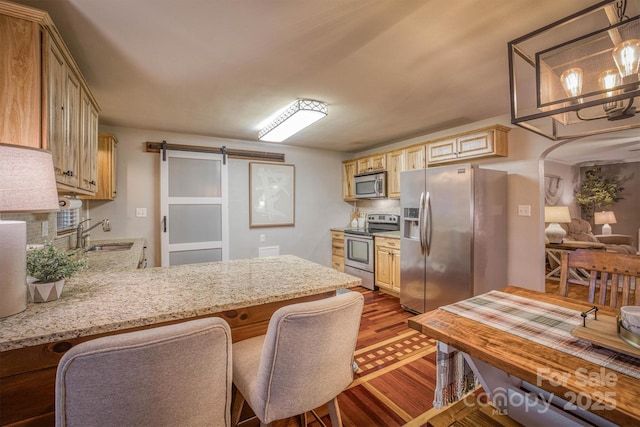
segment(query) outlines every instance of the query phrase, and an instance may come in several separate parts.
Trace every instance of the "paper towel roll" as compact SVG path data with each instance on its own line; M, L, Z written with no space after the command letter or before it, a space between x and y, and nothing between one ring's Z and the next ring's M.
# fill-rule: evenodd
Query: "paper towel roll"
M60 210L64 210L74 208L78 208L82 207L82 200L76 199L72 199L65 197L61 197L60 196L59 201Z

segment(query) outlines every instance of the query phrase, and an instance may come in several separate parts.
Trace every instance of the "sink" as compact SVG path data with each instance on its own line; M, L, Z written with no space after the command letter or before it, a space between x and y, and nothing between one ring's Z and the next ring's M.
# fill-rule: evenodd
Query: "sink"
M133 246L133 242L123 242L121 243L109 243L94 245L88 248L85 252L92 252L113 251L120 251L129 250Z

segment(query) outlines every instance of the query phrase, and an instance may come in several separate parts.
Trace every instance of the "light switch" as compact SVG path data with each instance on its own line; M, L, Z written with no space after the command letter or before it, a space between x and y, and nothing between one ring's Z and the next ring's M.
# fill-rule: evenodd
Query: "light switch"
M145 208L136 208L136 217L146 217L147 215L147 209Z
M260 243L264 243L266 241L266 237L265 234L260 234Z
M518 205L518 216L531 216L531 206L529 205Z

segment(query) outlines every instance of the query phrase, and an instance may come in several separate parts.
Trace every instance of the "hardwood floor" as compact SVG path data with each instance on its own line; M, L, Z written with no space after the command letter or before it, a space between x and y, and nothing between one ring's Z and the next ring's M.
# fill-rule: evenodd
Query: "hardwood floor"
M413 315L404 311L400 306L398 298L378 292L370 291L364 288L354 288L363 294L365 303L355 355L359 368L350 387L337 397L344 427L361 427L376 426L385 427L426 425L427 419L442 411L433 409L432 404L435 385L435 341L407 327L407 319ZM273 422L276 427L298 426L300 422L295 418ZM326 407L317 408L316 412L327 426L331 425ZM307 414L309 427L321 427L320 423L315 420L311 414ZM259 425L255 418L242 424L244 426Z

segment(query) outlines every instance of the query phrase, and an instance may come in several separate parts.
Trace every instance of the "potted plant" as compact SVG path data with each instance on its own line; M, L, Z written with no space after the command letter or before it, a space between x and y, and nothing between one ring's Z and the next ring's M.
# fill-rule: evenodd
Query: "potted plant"
M610 208L613 203L623 199L620 195L624 188L622 185L623 180L615 176L608 176L603 173L602 168L598 166L594 166L585 172L585 176L579 188L575 190L576 201L581 209L583 218L590 222L596 211Z
M73 251L67 252L59 250L51 243L47 243L41 248L32 250L27 253L27 272L30 277L28 281L29 290L34 302L46 302L55 300L59 298L65 283L66 278L70 277L85 266L85 261L77 258L77 251Z

